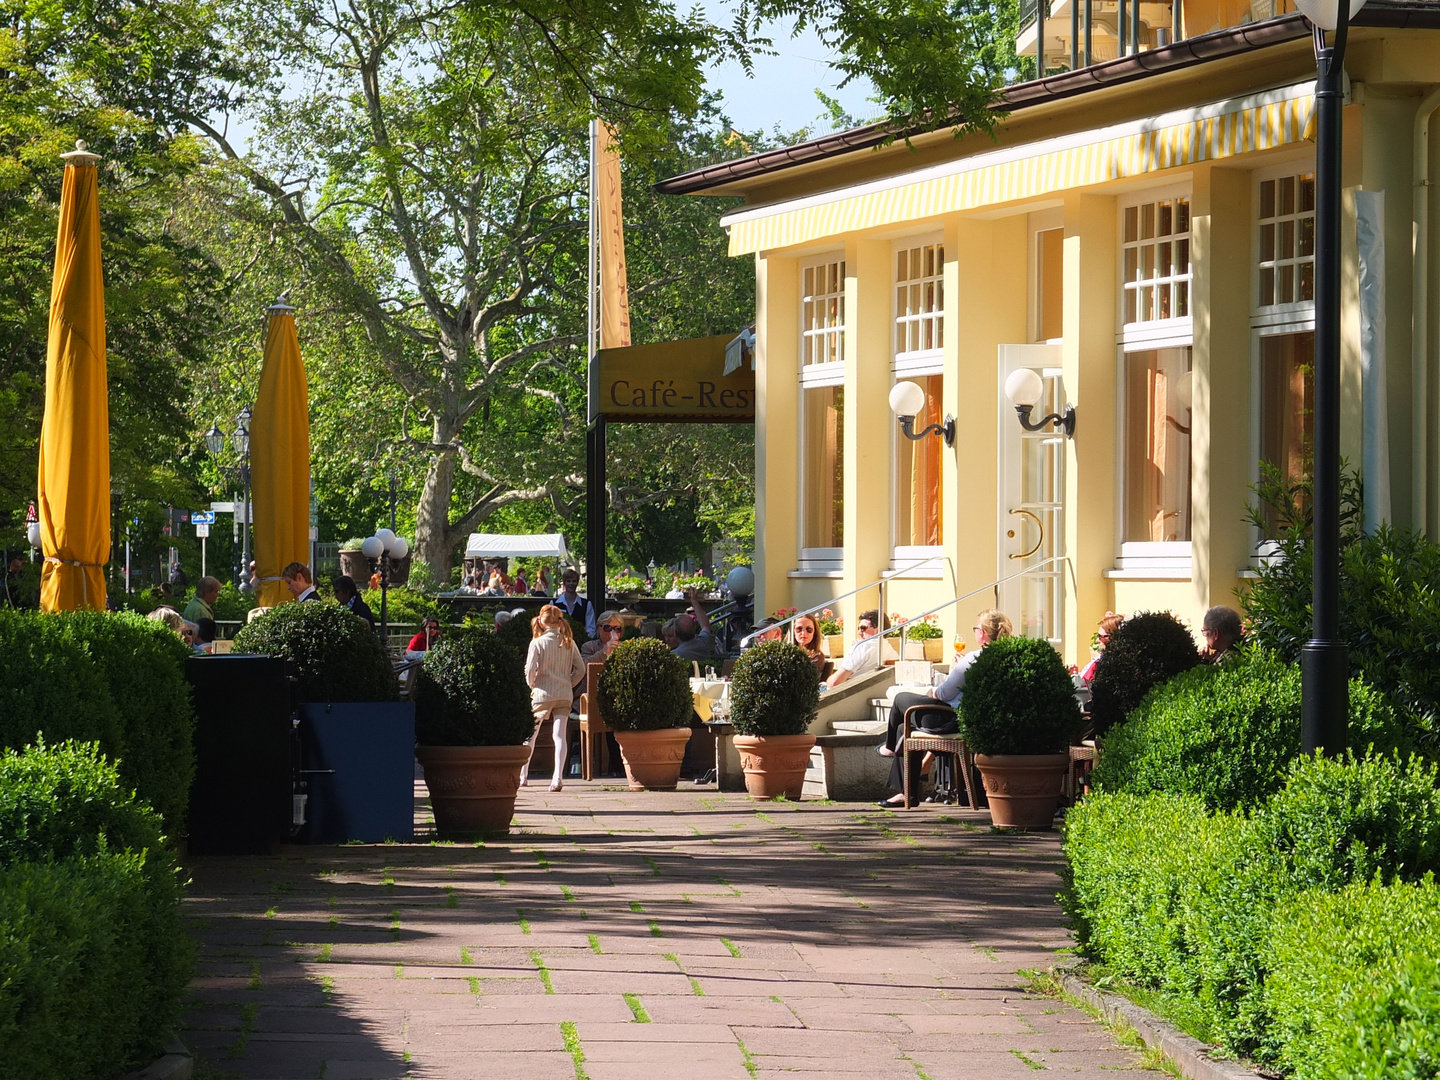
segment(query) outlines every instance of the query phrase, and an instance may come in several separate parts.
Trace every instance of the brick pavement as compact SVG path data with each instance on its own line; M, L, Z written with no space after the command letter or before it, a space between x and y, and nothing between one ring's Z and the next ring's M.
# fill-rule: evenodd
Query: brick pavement
M1054 898L1060 859L1057 836L992 834L985 814L931 806L904 815L852 803L761 804L708 790L639 794L576 781L559 794L523 789L511 837L481 846L419 842L389 846L290 847L274 858L196 858L186 911L201 947L183 1039L197 1052L197 1078L376 1080L387 1078L617 1080L675 1075L690 1080L739 1080L801 1076L907 1080L1011 1080L1043 1070L1086 1079L1142 1069L1098 1024L1066 1005L1026 995L1017 970L1049 966L1070 941ZM418 813L428 822L423 785L417 785Z

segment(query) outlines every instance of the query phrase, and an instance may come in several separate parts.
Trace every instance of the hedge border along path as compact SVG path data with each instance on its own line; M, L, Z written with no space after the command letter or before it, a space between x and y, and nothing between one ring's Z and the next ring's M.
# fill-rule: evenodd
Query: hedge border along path
M1071 971L1057 971L1063 991L1097 1011L1112 1023L1123 1022L1134 1028L1148 1045L1159 1049L1190 1080L1268 1080L1266 1075L1246 1068L1231 1060L1216 1060L1210 1056L1215 1050L1120 995L1098 990Z
M149 1066L121 1077L120 1080L190 1080L194 1071L194 1058L189 1049L175 1037L166 1044L165 1053Z

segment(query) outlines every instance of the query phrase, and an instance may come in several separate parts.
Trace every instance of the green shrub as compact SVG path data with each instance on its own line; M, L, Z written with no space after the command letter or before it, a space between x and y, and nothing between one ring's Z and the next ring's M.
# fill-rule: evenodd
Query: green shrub
M227 581L222 583L221 589L213 606L216 620L243 621L255 606L254 596L240 591L233 582Z
M1154 687L1200 664L1201 660L1189 630L1169 612L1142 612L1125 620L1110 637L1096 669L1092 685L1091 718L1096 734L1103 735L1112 727L1124 721Z
M157 814L125 792L117 772L93 744L68 744L0 754L0 1042L5 1048L4 1075L47 1078L108 1077L125 1071L158 1048L179 1019L183 991L190 978L192 947L179 919L180 886L171 856L163 843Z
M455 630L427 652L416 686L416 738L422 745L451 746L495 746L518 745L530 738L534 728L527 683L511 648L496 634L474 628Z
M731 688L731 720L737 734L748 736L780 736L805 734L818 711L819 683L815 667L804 650L793 644L779 641L761 643L743 653L735 666Z
M1350 882L1373 878L1417 880L1424 874L1440 870L1440 790L1436 789L1437 769L1414 758L1405 766L1395 758L1371 757L1356 760L1352 754L1343 760L1304 756L1291 763L1284 787L1259 810L1256 818L1273 850L1286 866L1288 887L1293 890L1307 888L1338 889Z
M654 730L685 725L693 713L693 699L687 675L688 665L670 653L662 642L654 639L636 639L618 644L605 665L598 684L599 708L607 724L615 730Z
M237 634L233 649L237 653L260 654L285 658L294 665L299 681L297 692L300 700L316 702L397 701L398 687L390 659L365 621L337 604L321 601L300 603L286 603L254 619Z
M1368 537L1359 529L1363 505L1358 476L1351 471L1342 475L1339 635L1348 645L1352 677L1363 677L1397 704L1404 720L1413 725L1412 738L1430 756L1440 756L1440 546L1419 533L1382 526ZM1295 663L1312 631L1311 485L1308 480L1292 485L1267 464L1248 516L1276 546L1276 558L1265 561L1244 600L1253 640Z
M1157 686L1127 721L1111 730L1092 780L1096 786L1142 794L1162 792L1197 796L1212 810L1258 805L1283 784L1287 766L1300 752L1300 670L1258 650L1249 650L1231 664L1197 667ZM1404 739L1403 729L1384 697L1357 681L1351 685L1351 743L1361 751L1372 745L1383 751L1396 749Z
M191 651L167 627L137 615L75 612L63 616L73 623L110 690L120 725L123 748L118 764L121 780L160 813L171 836L182 836L195 764L193 744L194 715L184 665Z
M98 742L105 753L115 759L125 753L120 719L103 675L89 654L77 623L49 614L0 609L0 655L6 657L0 677L0 747L17 748L34 742L39 732L52 743L72 738Z
M517 657L523 672L523 663L533 636L532 617L521 615L512 618L502 626L496 628L493 623L493 615L489 626L497 638ZM584 640L583 634L576 641Z
M386 616L388 623L420 624L425 617L432 616L444 622L449 619L445 607L416 589L406 586L393 586L388 589L388 599L386 607ZM360 585L364 602L369 606L378 623L381 615L381 589L365 589L363 581Z
M1281 1049L1280 1065L1298 1080L1420 1080L1440 1075L1440 891L1431 878L1419 883L1356 882L1336 893L1303 892L1278 907L1267 949L1270 972L1264 994Z
M1045 640L1006 636L986 646L968 670L960 703L960 722L967 746L974 752L989 755L1022 754L1047 754L1063 751L1080 732L1081 714L1070 675L1056 650Z

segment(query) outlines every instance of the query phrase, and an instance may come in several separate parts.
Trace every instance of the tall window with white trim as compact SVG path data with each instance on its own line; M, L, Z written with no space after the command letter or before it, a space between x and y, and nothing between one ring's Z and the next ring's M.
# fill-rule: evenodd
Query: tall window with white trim
M1259 307L1267 307L1314 301L1315 183L1313 172L1262 179L1259 185L1258 225L1259 229Z
M914 419L916 431L941 420L943 412L944 245L938 238L918 242L911 237L894 245L893 380L915 382L926 392L925 410ZM916 442L907 438L896 428L894 436L893 532L896 561L931 556L929 549L941 545L942 465L943 440L930 436Z
M1190 245L1190 210L1188 197L1177 196L1126 206L1123 210L1122 255L1123 322L1127 325L1188 317L1191 274Z
M842 255L830 254L801 263L800 330L800 413L797 429L799 443L797 457L800 464L800 542L802 567L827 571L840 569L843 557L844 529L844 355L846 263Z

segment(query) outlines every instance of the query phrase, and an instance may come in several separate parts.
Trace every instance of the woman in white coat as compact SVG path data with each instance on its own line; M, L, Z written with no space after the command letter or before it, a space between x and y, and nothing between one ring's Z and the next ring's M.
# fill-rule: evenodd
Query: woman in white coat
M532 640L528 649L526 663L526 680L531 690L531 706L535 721L535 736L547 721L553 722L554 764L551 791L561 791L563 773L567 760L568 726L574 688L586 676L586 666L573 640L571 629L562 609L555 605L546 604L532 622ZM528 761L522 772L522 786L528 782ZM536 739L532 736L532 753Z

